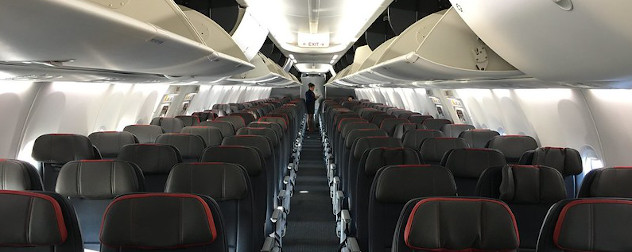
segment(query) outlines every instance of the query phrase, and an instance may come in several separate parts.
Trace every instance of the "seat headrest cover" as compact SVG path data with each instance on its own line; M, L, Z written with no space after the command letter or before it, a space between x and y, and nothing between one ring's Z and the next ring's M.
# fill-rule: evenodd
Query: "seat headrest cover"
M138 141L132 133L124 131L120 132L114 131L109 132L108 131L104 132L97 132L91 133L88 137L93 145L95 145L103 156L117 156L123 145L139 143Z
M212 213L208 204L202 197L190 194L149 193L126 195L117 198L109 205L104 214L100 236L100 242L106 246L116 248L120 247L148 249L168 249L201 246L213 243L217 237L217 233Z
M530 203L534 204L541 203L553 203L566 198L566 193L564 181L560 173L554 168L544 166L526 165L506 165L502 171L502 181L499 189L500 193L500 199L506 202L517 203Z
M378 129L378 128L375 124L366 122L350 122L352 123L345 124L343 128L342 127L341 135L342 137L346 137L351 131L359 129Z
M441 131L435 130L417 129L407 132L404 136L403 141L403 145L410 148L419 149L424 140L430 138L439 137L443 137L443 133Z
M248 190L248 180L246 172L240 165L236 164L212 162L206 163L182 163L173 167L166 184L165 192L180 193L187 193L207 195L218 201L237 200L247 197Z
M41 181L38 185L34 185L32 181L39 181L40 179L35 168L30 164L26 162L18 160L6 159L0 159L0 190L41 190Z
M258 135L266 137L270 142L273 146L278 146L279 142L279 139L276 133L270 128L263 128L247 127L243 127L237 131L236 135Z
M630 227L632 227L632 203L630 200L618 199L579 199L571 201L563 207L557 220L553 234L553 244L564 251L632 251L632 239L630 239Z
M143 179L139 168L134 164L125 161L111 160L85 160L81 161L73 161L66 164L62 167L57 180L55 191L65 197L74 197L90 199L111 199L119 195L124 194L143 191Z
M375 136L386 137L389 135L383 130L379 129L357 129L352 131L350 131L345 140L345 147L348 148L352 148L353 144L359 139L365 137L371 137Z
M49 246L62 244L66 241L68 234L63 215L62 209L58 201L52 197L47 195L33 192L17 191L0 190L0 223L2 223L0 230L0 246Z
M497 136L491 139L488 143L488 148L497 149L503 153L505 157L508 161L518 161L525 151L534 150L538 147L536 140L530 136L516 135L506 135L504 136Z
M456 184L450 172L444 167L433 165L397 165L393 166L388 166L382 169L377 176L375 182L375 198L379 201L385 203L392 203L403 204L414 198L424 197L445 196L456 196Z
M439 119L429 118L424 120L421 123L422 127L426 129L437 130L441 130L441 129L443 126L444 125L453 123L450 120L446 119Z
M471 148L460 148L458 149L454 149L448 152L444 160L442 160L442 164L452 172L455 177L469 178L478 179L485 170L492 167L502 167L506 165L506 161L503 155L500 151L493 149Z
M459 134L459 138L461 138L471 145L470 147L477 148L482 148L486 147L489 140L496 136L501 135L496 131L485 129L475 129L469 130L464 131Z
M632 179L632 167L615 167L613 168L593 169L585 178L580 191L580 197L611 197L632 198ZM589 181L588 177L594 178Z
M429 138L424 140L421 145L420 151L422 158L425 162L440 162L445 154L449 151L453 149L466 148L468 147L464 140L459 138L446 138L441 137L437 138Z
M215 119L214 121L224 121L233 124L234 128L237 129L238 129L245 126L246 124L245 120L240 116L235 116L222 116Z
M267 116L263 116L257 121L262 122L273 122L277 123L282 127L284 131L287 131L288 127L287 122L284 118L280 117Z
M354 145L353 156L359 160L365 152L375 148L379 148L383 147L388 148L398 148L402 147L400 140L395 138L378 136L376 137L370 136L372 137L366 137L358 139Z
M227 137L223 139L222 145L228 145L245 146L252 147L260 151L264 159L270 157L273 153L272 147L270 141L266 137L257 135L241 135L235 136Z
M183 127L185 127L184 123L181 119L177 118L169 117L159 117L152 119L152 120L150 124L159 126L163 128L165 132L170 133L175 133L180 132Z
M269 128L273 129L279 138L282 138L283 136L283 129L278 123L270 122L252 122L247 126L252 127L256 127L260 128L262 127Z
M380 148L375 148L370 150L366 155L366 161L364 169L364 173L369 176L374 176L382 167L392 165L414 165L421 164L420 158L418 152L412 149L408 148L399 147L393 148L389 148L384 147Z
M582 160L580 155L578 151L574 149L570 148L542 147L535 150L533 158L533 164L549 166L558 170L563 176L576 175L580 174L583 170Z
M35 141L33 146L32 157L36 160L41 162L64 163L75 160L88 159L96 159L92 144L86 136L71 134L46 134L38 137Z
M443 131L447 137L459 137L460 133L464 131L475 129L476 128L472 125L464 124L445 124L447 125L443 125L441 131Z
M412 249L438 251L513 251L519 247L519 235L514 215L506 204L497 200L481 198L426 198L419 201L414 207L408 218L404 233L405 244Z
M199 159L203 150L206 148L206 144L203 138L197 135L185 133L168 133L160 135L156 140L156 143L161 144L174 146L179 152L182 158L191 159Z
M135 164L145 173L150 173L163 174L168 173L175 164L183 161L177 149L171 145L153 144L134 144L132 145L127 145L123 147L117 159L130 162Z
M182 133L197 135L203 138L204 142L205 142L206 146L216 146L220 145L223 138L223 136L220 129L212 126L188 126L183 128L181 132Z
M229 122L221 121L204 121L206 122L202 122L197 126L208 126L218 128L221 132L223 137L231 136L235 134L235 129L233 125Z
M140 144L141 143L154 143L156 138L160 135L164 133L164 129L160 126L154 125L129 125L124 128L124 132L129 132L136 136Z
M245 168L250 176L258 176L262 172L264 165L261 155L255 148L243 146L218 146L216 147L210 147L205 150L201 160L203 162L221 162L238 164Z

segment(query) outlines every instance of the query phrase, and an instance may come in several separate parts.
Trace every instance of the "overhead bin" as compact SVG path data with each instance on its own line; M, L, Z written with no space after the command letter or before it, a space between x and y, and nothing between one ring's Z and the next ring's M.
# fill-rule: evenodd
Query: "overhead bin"
M298 79L294 76L285 71L273 61L261 53L259 53L250 61L255 67L253 70L232 76L226 81L236 84L253 84L269 86L284 86L299 85Z
M163 76L174 78L201 77L206 80L219 80L254 68L234 43L229 35L224 32L217 32L222 29L210 19L204 19L189 11L185 12L171 0L137 0L133 1L83 0L42 0L40 1L4 1L0 13L0 35L2 39L0 45L0 70L3 64L17 65L35 63L43 66L43 68L93 70L99 75L107 76L109 72Z
M482 42L452 8L447 10L429 15L413 24L399 36L387 41L375 50L363 63L358 71L341 78L345 81L354 83L377 84L393 84L417 81L472 80L500 79L522 77L523 73L518 70L504 60Z

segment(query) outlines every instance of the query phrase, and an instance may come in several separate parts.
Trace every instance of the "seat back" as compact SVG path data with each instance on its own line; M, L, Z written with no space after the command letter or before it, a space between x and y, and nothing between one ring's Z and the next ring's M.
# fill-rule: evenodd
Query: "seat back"
M396 127L401 124L408 123L410 122L406 119L398 118L387 118L383 120L382 120L380 124L379 124L381 129L385 130L389 135L389 136L394 137Z
M230 251L243 252L253 251L256 246L260 246L262 244L255 244L253 236L255 232L253 224L254 208L253 193L248 174L244 168L237 164L212 162L214 163L200 163L178 164L174 166L169 176L166 187L165 192L174 193L178 193L199 194L208 196L214 199L217 203L221 211L224 222L224 230L226 237L227 245Z
M445 154L452 149L467 148L467 143L463 140L459 138L439 137L425 139L421 144L420 151L423 163L430 164L440 164Z
M180 119L183 123L185 127L188 126L194 126L198 125L201 121L201 120L202 119L195 115L188 116L186 115L179 115L181 116L177 116L174 118Z
M182 128L186 126L183 121L178 118L166 117L155 117L157 118L153 118L150 124L153 125L159 126L163 128L164 132L169 133L176 133L180 132Z
M198 162L200 159L204 150L207 146L204 140L201 136L192 134L184 133L167 133L159 136L156 140L156 144L170 145L176 148L180 154L183 162Z
M504 251L516 251L520 242L519 235L515 219L509 207L504 203L498 200L482 198L436 197L434 198L420 198L409 201L403 209L395 231L392 251L396 252L411 251Z
M231 116L241 116L244 121L245 125L247 125L252 122L255 121L255 117L253 114L246 112L242 112L238 113L232 113Z
M102 244L100 252L117 252L150 251L154 250L179 252L194 251L228 251L221 212L216 202L208 196L191 194L151 193L133 194L118 197L108 206L104 215L100 238Z
M92 143L86 136L71 134L46 134L37 138L34 143L32 154L33 159L41 163L41 171L45 190L50 191L54 191L59 170L65 163L76 160L85 160L100 159L97 153L94 152Z
M252 123L248 124L248 127L261 128L269 128L273 130L281 140L282 139L284 138L284 133L283 129L280 124L272 122L260 122L256 121L258 122L250 122Z
M271 128L243 127L237 131L236 135L257 135L266 137L270 142L274 148L278 148L280 141L279 137L275 131Z
M130 162L136 164L141 170L145 178L145 189L149 192L163 192L166 180L171 169L175 164L183 162L178 149L170 145L156 144L134 144L132 145L127 145L123 147L117 159L120 160Z
M414 114L416 115L412 115L407 119L412 123L416 123L421 124L424 120L429 119L433 119L434 117L430 115L424 115Z
M463 196L477 196L476 189L479 178L483 172L491 168L500 169L506 165L506 160L500 151L493 149L469 148L458 148L447 152L441 162L441 165L449 169L452 173L456 181L458 195ZM488 186L498 188L500 184L492 184ZM492 190L488 188L487 191Z
M12 159L0 159L0 190L9 190L24 191L28 190L39 191L43 191L43 186L41 178L36 168L28 162Z
M567 191L568 198L574 198L579 186L575 177L575 176L581 174L583 170L582 158L577 150L571 148L549 147L541 147L531 151L527 151L521 158L519 162L521 164L543 165L557 169L562 175L564 177Z
M417 129L416 130L412 130L407 132L404 136L402 141L404 146L418 150L420 149L422 143L425 139L438 137L442 137L444 136L442 132L437 130Z
M505 135L503 136L497 136L493 138L488 142L487 147L488 148L496 149L502 152L506 159L508 164L518 164L520 159L524 153L528 151L537 149L538 145L535 139L529 136L519 135Z
M408 131L410 131L414 130L418 128L418 124L412 123L404 123L396 125L393 135L393 137L400 139L403 141L404 137Z
M550 251L554 252L573 251L610 251L615 252L632 251L632 239L628 236L632 230L632 200L628 199L600 198L588 198L586 199L571 199L560 201L551 207L542 226L537 245L537 251Z
M388 119L396 119L396 117L392 115L385 113L383 114L378 114L374 115L370 122L377 125L381 125L382 121Z
M124 131L104 131L98 132L91 133L88 137L93 145L98 149L103 159L109 159L116 158L121 148L125 145L138 143L138 140L132 133Z
M466 124L446 124L442 126L441 130L444 134L445 136L450 137L455 137L453 138L459 137L462 132L475 129L476 128L472 125Z
M206 146L219 146L223 140L223 136L220 129L212 126L187 126L182 129L181 133L195 135L199 136L203 139Z
M213 120L216 121L221 121L228 122L232 124L235 130L237 130L243 127L245 127L246 123L243 117L235 115L236 116L230 115L228 116L221 116Z
M452 124L452 122L450 120L446 119L439 119L429 118L424 120L420 123L422 127L422 128L426 129L437 130L441 130L444 125L448 124Z
M604 168L591 170L584 178L577 197L579 198L596 197L609 197L628 198L632 198L632 184L628 182L632 180L632 167L614 167L610 168Z
M138 142L142 144L149 143L154 143L157 137L165 132L163 128L159 126L155 125L127 125L123 131L131 133L137 138Z
M475 129L471 130L467 130L460 133L459 138L463 139L468 143L470 147L475 148L485 148L490 140L495 137L501 135L497 131L486 129Z
M0 252L13 252L17 251L32 252L54 251L59 252L84 252L81 231L74 210L68 201L58 194L50 192L36 192L0 190L0 236Z
M222 137L226 137L235 135L236 130L232 123L223 121L204 121L206 122L202 122L197 126L208 126L217 128L221 131L222 135Z
M367 251L389 251L392 246L392 242L394 233L400 213L407 202L413 199L421 197L452 196L456 196L456 186L450 171L443 167L432 165L398 165L383 167L378 171L372 184L369 201L369 214L368 225L369 231L368 236L369 246Z
M98 250L100 246L99 237L99 232L101 224L101 219L108 204L118 195L144 191L144 178L140 169L134 164L125 161L111 160L85 160L81 161L72 161L64 165L61 170L58 179L55 191L64 197L69 199L77 215L81 229L85 249Z

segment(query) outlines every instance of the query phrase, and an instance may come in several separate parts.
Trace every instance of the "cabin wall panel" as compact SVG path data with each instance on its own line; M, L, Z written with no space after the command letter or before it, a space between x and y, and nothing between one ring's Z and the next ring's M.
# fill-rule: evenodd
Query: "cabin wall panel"
M187 111L187 115L197 111L201 111L211 109L214 104L231 103L237 103L269 98L271 93L272 88L268 87L247 86L235 85L201 85L198 93L191 102Z
M0 125L0 158L16 158L17 152L23 130L33 101L37 95L40 85L28 82L0 81L0 118L2 118Z

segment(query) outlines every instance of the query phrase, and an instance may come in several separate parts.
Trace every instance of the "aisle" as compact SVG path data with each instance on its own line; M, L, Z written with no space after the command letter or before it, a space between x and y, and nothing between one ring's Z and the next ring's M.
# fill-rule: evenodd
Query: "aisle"
M316 132L307 134L303 141L299 170L297 174L296 182L295 193L291 200L291 213L288 215L286 236L283 239L283 251L293 252L330 251L337 251L339 238L335 235L335 217L332 213L332 207L327 184L327 176L324 162L322 158L323 148L320 139L320 135Z

